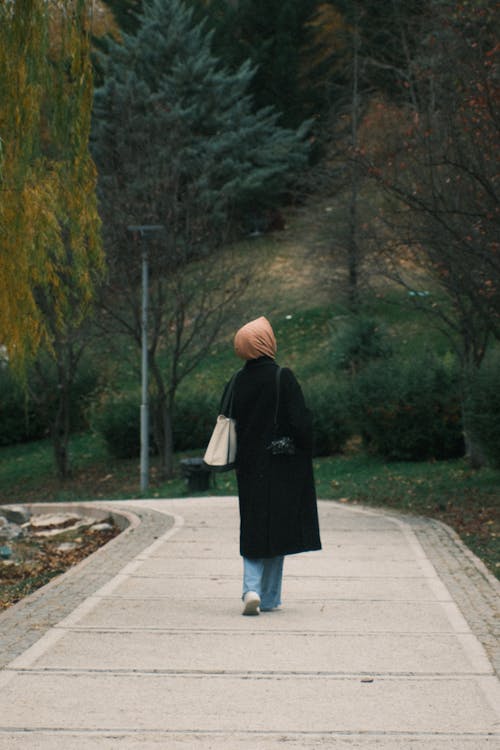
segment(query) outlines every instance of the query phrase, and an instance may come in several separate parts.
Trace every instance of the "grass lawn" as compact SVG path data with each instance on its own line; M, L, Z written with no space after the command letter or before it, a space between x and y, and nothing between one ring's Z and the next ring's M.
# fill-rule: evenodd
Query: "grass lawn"
M454 528L463 540L496 576L500 578L500 471L484 468L478 471L471 470L465 460L430 462L400 462L388 463L379 458L368 456L363 452L327 459L315 459L314 464L318 497L335 499L342 502L390 508L407 513L439 519Z
M452 526L465 542L500 579L500 471L486 468L477 471L471 470L464 460L432 462L386 462L370 455L355 446L343 455L313 459L318 498L391 509L436 518ZM107 457L99 440L91 435L79 435L72 440L73 477L63 484L53 478L51 448L48 441L4 448L0 452L0 502L12 503L118 499L140 497L138 460L118 460ZM150 497L165 498L188 496L187 486L179 471L181 458L202 454L196 451L177 455L177 477L166 482L159 478L156 459L151 460ZM209 492L201 494L233 495L237 493L234 472L217 475Z

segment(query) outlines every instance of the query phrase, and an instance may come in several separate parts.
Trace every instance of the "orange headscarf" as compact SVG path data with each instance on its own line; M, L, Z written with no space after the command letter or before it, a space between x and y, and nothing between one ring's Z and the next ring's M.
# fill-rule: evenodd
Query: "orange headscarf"
M268 320L263 316L248 323L238 330L234 339L234 346L236 354L241 358L245 360L256 359L262 356L275 357L277 349L276 339L272 328Z

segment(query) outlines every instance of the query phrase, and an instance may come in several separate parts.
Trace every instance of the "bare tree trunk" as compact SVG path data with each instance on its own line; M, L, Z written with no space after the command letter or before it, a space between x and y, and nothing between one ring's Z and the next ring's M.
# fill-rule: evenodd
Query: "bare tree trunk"
M54 459L59 479L64 480L70 476L69 453L70 421L70 390L67 383L58 384L60 389L59 394L57 411L52 428L52 438Z
M36 388L32 388L32 398L41 405L44 409L51 437L54 462L58 478L63 481L71 475L70 466L69 444L71 432L71 419L72 393L78 366L84 347L83 342L76 348L66 340L62 338L55 341L52 353L44 362L39 358L33 365L39 381ZM55 374L51 368L51 362L55 369Z
M483 356L475 352L472 343L468 338L464 336L463 341L464 352L462 364L461 410L466 459L472 468L478 469L486 465L486 458L482 447L480 443L469 428L469 420L467 404L469 396L475 387L474 383L476 374L482 360Z
M174 450L173 431L173 421L172 417L173 401L172 397L165 405L163 413L163 423L164 445L161 468L163 478L167 479L172 477L174 472L173 461Z
M359 190L358 167L354 162L351 168L351 195L349 209L348 259L349 304L352 309L356 308L359 302L359 255L358 234L357 230L358 226L358 196Z
M476 440L472 438L466 424L467 421L465 413L463 413L464 425L465 456L472 469L479 469L486 465L486 458L481 446Z
M174 472L173 461L174 448L173 441L173 428L172 411L175 393L167 392L161 371L157 362L153 359L150 364L157 391L155 402L155 416L154 420L155 430L155 437L159 452L160 460L160 475L162 479L168 479L172 477Z

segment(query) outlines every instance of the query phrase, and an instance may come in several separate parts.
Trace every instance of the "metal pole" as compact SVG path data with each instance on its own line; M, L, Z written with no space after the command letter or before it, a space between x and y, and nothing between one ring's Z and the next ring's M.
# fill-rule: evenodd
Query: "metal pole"
M149 486L149 395L148 384L149 380L148 369L148 325L149 291L148 241L149 235L161 233L166 228L162 225L130 225L127 230L140 236L142 257L142 307L141 330L141 347L142 353L141 378L140 435L141 448L140 457L140 487L141 493L146 493Z
M149 279L147 238L142 233L141 237L142 251L142 319L141 323L142 329L142 394L140 412L140 437L141 443L140 466L140 485L141 493L147 493L149 482L149 404L148 381L148 314L149 292Z

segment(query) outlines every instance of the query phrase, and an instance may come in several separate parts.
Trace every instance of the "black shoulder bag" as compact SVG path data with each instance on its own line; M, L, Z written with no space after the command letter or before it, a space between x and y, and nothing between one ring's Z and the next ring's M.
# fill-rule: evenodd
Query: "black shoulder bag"
M276 403L274 417L273 434L273 438L267 448L268 451L273 455L295 455L296 451L295 444L293 438L289 436L279 436L278 432L278 417L280 394L280 385L281 367L278 367L276 374Z

